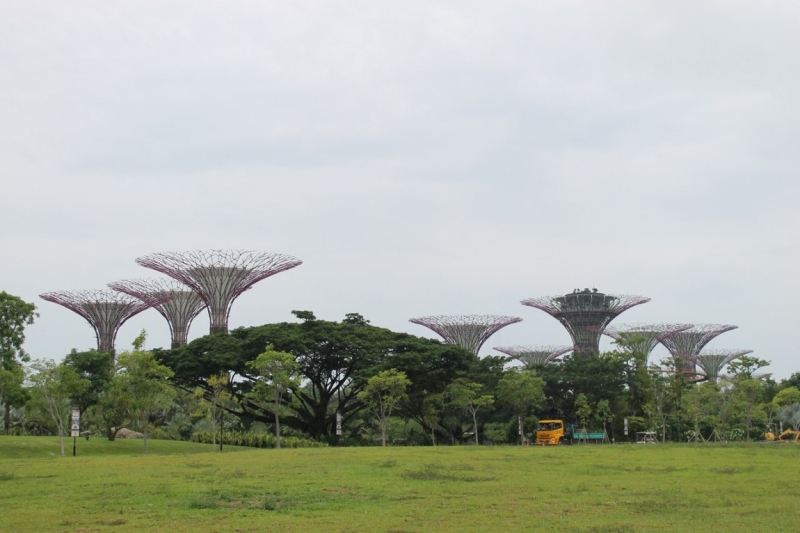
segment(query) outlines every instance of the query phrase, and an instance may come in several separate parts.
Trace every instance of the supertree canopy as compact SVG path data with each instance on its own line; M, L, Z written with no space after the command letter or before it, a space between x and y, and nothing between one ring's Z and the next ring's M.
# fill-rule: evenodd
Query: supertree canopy
M111 289L133 296L155 308L166 320L171 331L172 348L177 348L187 343L189 327L194 318L204 309L206 305L197 293L185 285L174 280L161 278L151 279L132 279L119 281L107 284Z
M524 305L537 308L549 314L561 322L573 339L575 355L586 357L599 354L600 332L617 316L631 307L650 301L647 297L628 295L612 295L599 292L595 289L586 289L582 291L576 289L572 293L561 296L549 296L526 299L520 302Z
M738 328L734 325L710 324L694 324L690 329L684 330L676 333L660 341L670 352L675 357L681 357L691 359L700 353L703 347L720 334Z
M243 292L259 281L302 264L300 260L291 256L264 252L225 250L208 250L210 251L173 252L157 253L137 258L136 262L142 266L156 270L173 278L193 289L206 304L210 319L210 334L225 333L228 329L228 318L233 301Z
M559 357L573 350L573 346L558 346L548 345L546 346L519 346L495 347L494 349L513 357L529 368L550 363Z
M723 367L736 358L752 352L752 350L715 350L707 352L702 352L692 359L703 371L707 380L713 383L717 381Z
M42 299L64 306L85 318L94 329L97 339L97 347L98 351L114 354L114 345L116 336L119 329L129 318L151 307L151 303L146 302L128 295L117 292L97 290L79 290L77 291L58 291L39 294Z
M461 346L477 355L481 347L489 337L507 325L520 322L522 318L498 315L444 315L442 316L433 316L410 319L410 322L427 327L439 334L447 343Z
M692 324L675 324L653 323L647 323L643 324L622 324L616 325L610 324L603 329L600 333L604 334L618 341L627 341L624 348L632 352L636 352L644 354L647 358L659 342L677 333L691 328ZM595 331L595 328L589 328ZM646 359L644 363L646 366Z

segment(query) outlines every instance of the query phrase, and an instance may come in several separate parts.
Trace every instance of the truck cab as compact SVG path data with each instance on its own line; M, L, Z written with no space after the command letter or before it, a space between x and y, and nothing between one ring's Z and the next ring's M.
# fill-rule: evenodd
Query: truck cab
M536 444L545 446L549 445L568 444L570 440L571 435L566 428L563 420L540 420L536 435Z

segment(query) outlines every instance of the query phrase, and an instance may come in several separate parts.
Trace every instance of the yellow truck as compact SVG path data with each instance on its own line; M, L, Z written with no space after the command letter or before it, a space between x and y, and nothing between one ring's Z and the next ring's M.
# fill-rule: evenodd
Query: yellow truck
M571 444L572 438L571 424L566 427L562 420L540 420L536 436L536 444L544 446L548 445Z

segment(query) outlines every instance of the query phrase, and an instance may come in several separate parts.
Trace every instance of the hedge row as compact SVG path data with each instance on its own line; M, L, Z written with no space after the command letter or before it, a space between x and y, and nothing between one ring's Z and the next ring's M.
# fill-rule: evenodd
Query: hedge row
M223 435L223 445L231 445L261 448L275 448L276 439L274 435L265 433L257 433L230 431L226 431ZM296 437L281 437L281 448L301 448L322 447L327 446L327 444L308 439ZM212 443L212 433L208 431L201 431L193 433L190 441L202 443ZM219 433L217 436L217 442L219 442Z

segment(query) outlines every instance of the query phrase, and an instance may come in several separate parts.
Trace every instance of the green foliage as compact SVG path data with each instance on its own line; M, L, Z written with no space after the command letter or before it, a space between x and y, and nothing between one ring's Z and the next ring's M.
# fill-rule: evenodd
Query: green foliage
M144 436L143 443L143 451L147 454L148 429L150 416L158 409L168 407L175 395L175 391L167 379L173 376L173 372L167 367L159 364L152 352L142 350L147 334L143 331L133 344L135 350L123 352L118 358L117 363L119 368L118 377L118 384L121 393L127 392L126 398L128 407L138 420Z
M777 418L785 424L790 425L795 430L800 430L800 403L792 403L792 404L782 406L777 414Z
M25 340L24 330L26 326L33 324L35 318L39 316L34 304L26 302L20 298L9 294L4 291L0 291L0 366L6 368L13 362L25 362L29 360L22 347Z
M393 368L379 373L369 379L364 389L358 393L358 397L377 417L380 425L382 438L382 445L386 446L387 421L398 404L407 397L406 390L411 383L403 372Z
M222 441L224 445L241 446L259 448L276 448L277 441L274 435L267 433L258 433L234 431L227 431L222 434ZM327 446L327 444L312 440L298 437L282 437L282 447L287 448L314 448ZM211 432L204 432L200 431L193 434L191 438L192 442L211 444L215 440Z
M248 365L271 345L277 351L290 353L299 366L298 371L305 385L292 390L291 413L282 418L282 422L317 439L331 438L335 425L336 411L342 414L345 424L358 419L365 406L358 396L370 377L383 370L394 368L405 373L411 383L407 391L408 397L399 408L409 417L422 423L422 405L427 394L440 393L459 373L467 370L476 357L464 349L430 340L373 326L358 314L350 313L340 322L319 320L309 311L294 311L303 322L287 322L234 330L230 335L217 335L200 338L179 349L156 351L159 360L174 370L176 384L188 389L199 387L208 391L208 377L223 372L235 373L242 378L231 384L229 390L238 404L238 411L244 418L271 423L272 417L245 395L255 386L257 376Z
M64 457L64 449L63 438L65 434L65 428L73 402L72 398L79 396L90 386L90 382L79 375L71 368L64 364L57 364L52 361L37 361L31 365L36 372L30 376L30 398L27 406L29 410L48 416L55 427L61 442L61 456Z
M113 355L107 353L94 350L79 352L73 349L64 359L64 363L80 376L88 381L89 385L83 393L73 397L73 401L81 409L82 417L90 407L99 403L101 394L109 387L114 373Z
M582 393L577 396L575 403L575 408L576 414L581 423L582 428L587 428L587 423L592 413L592 410L587 399L585 394Z
M525 433L525 426L524 419L529 409L544 402L545 397L543 392L544 384L543 380L537 376L536 372L532 370L520 370L516 368L510 368L498 383L498 399L512 408L515 414L523 419L523 437Z
M258 377L255 385L247 397L273 414L275 421L276 448L281 448L280 415L288 410L283 404L284 394L300 386L300 377L298 373L299 366L291 353L276 351L269 344L265 351L247 365L258 373Z

